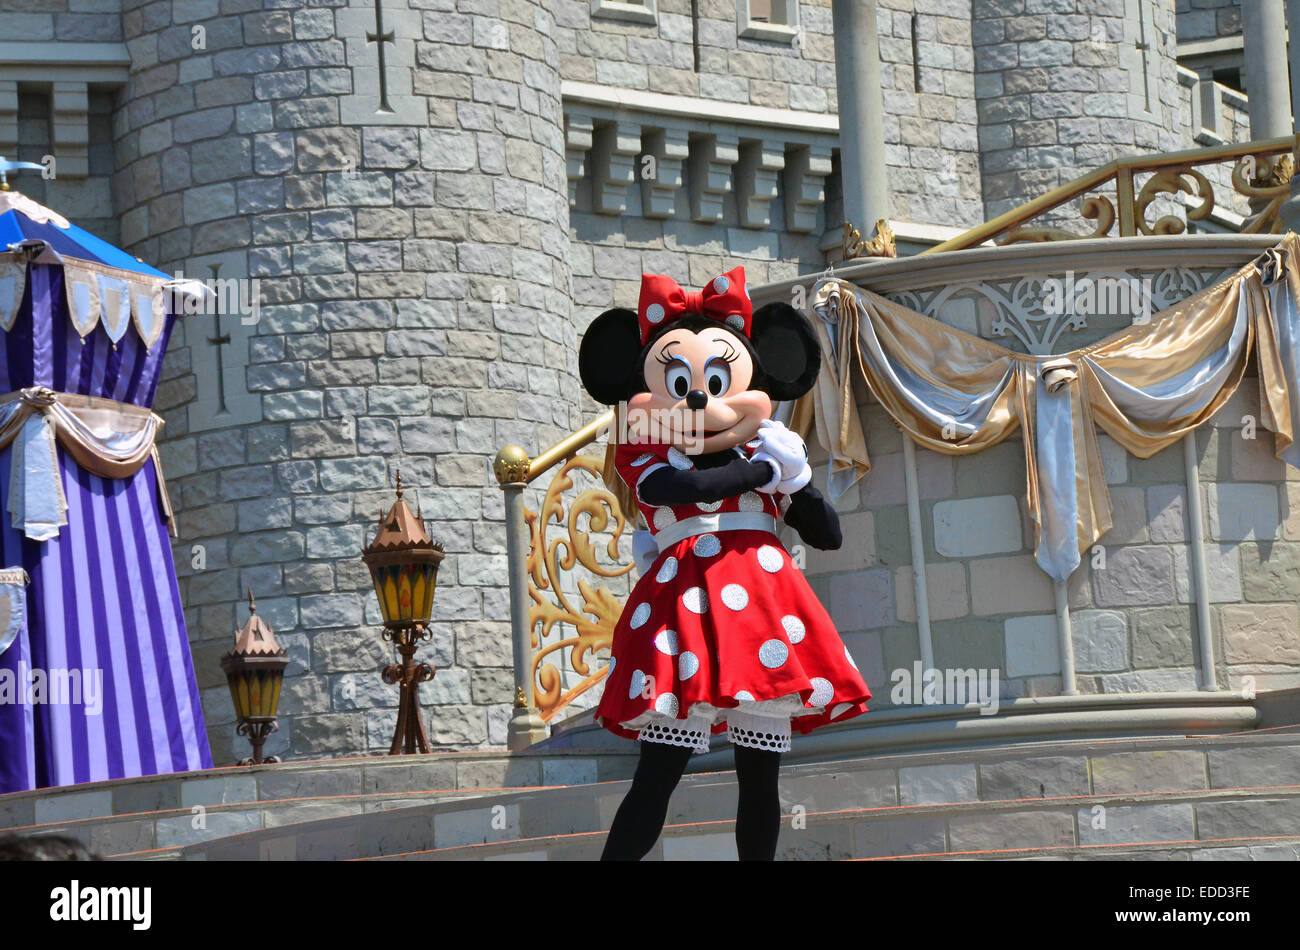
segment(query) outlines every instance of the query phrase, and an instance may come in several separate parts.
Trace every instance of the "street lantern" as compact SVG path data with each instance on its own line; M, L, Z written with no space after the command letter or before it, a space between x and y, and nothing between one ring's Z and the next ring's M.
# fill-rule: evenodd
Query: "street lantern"
M270 627L257 614L251 587L248 592L249 618L241 629L235 632L235 649L221 658L221 665L226 674L238 722L237 733L248 738L253 748L253 756L239 761L239 766L279 762L276 756L263 759L262 750L266 737L278 730L277 709L285 669L289 662L287 651L279 645Z
M370 571L383 618L383 638L397 646L402 661L388 666L381 672L385 682L400 685L398 718L389 754L429 753L431 749L423 723L418 696L419 684L433 679L434 669L426 663L415 664L413 658L420 640L430 638L429 624L439 564L445 556L442 544L431 539L421 518L413 514L402 498L403 490L399 471L396 478L396 501L387 514L381 517L375 539L362 552L362 559Z

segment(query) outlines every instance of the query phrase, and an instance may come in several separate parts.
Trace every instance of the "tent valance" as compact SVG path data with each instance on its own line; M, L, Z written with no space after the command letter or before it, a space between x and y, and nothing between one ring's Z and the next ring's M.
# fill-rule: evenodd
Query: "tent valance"
M55 537L67 522L67 506L56 449L56 441L79 466L97 476L116 479L130 478L150 459L155 465L159 498L166 520L174 523L155 441L164 420L147 408L98 397L59 393L44 387L32 387L0 396L0 452L12 444L8 509L14 529L36 542Z
M826 356L813 396L818 434L831 456L830 493L835 498L870 470L870 461L851 386L855 367L886 412L919 445L951 456L976 452L1002 441L1019 426L1024 428L1028 506L1036 528L1036 561L1053 578L1064 581L1080 563L1080 554L1111 528L1111 507L1095 430L1098 426L1136 457L1148 458L1210 419L1237 390L1252 352L1257 360L1261 391L1260 424L1276 433L1277 457L1300 467L1300 350L1300 239L1289 232L1276 247L1223 281L1092 345L1054 356L1024 355L971 335L834 277L820 281L813 294L814 325Z
M0 253L0 330L10 331L22 305L29 262L56 263L62 266L68 313L77 332L84 339L101 323L112 342L117 344L132 326L147 348L154 346L165 330L169 294L182 294L175 281L58 254L46 246L38 249L18 249ZM183 307L176 307L173 312L183 312Z

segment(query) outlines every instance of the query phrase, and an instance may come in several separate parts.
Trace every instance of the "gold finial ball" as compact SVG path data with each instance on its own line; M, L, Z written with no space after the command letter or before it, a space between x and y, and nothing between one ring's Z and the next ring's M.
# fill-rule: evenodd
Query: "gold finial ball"
M496 455L493 466L494 474L500 484L516 483L526 481L530 460L527 454L521 447L514 445L509 445L502 448Z

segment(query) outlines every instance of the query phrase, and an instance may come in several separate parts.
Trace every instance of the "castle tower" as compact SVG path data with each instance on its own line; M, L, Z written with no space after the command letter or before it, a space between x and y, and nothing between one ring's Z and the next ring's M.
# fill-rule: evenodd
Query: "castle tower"
M360 551L399 466L410 497L446 544L431 653L440 673L425 693L434 743L469 745L504 741L512 678L500 493L489 471L495 448L513 441L535 454L577 423L575 332L569 321L568 207L553 0L486 0L433 11L406 0L349 0L341 6L282 9L271 3L221 4L196 0L151 5L127 0L123 22L132 67L115 116L115 195L124 247L164 269L195 278L256 280L261 311L191 315L169 349L169 377L156 404L167 420L165 462L182 533L176 549L217 762L230 760L231 714L217 665L242 591L250 587L303 674L285 680L285 723L266 751L321 755L383 747L392 731L397 694L376 673L387 656Z
M1020 0L972 0L972 22L985 218L992 218L1024 202L1024 195L1040 195L1124 154L1185 149L1177 131L1180 126L1173 0L1066 0L1048 5ZM1071 213L1075 233L1091 227Z

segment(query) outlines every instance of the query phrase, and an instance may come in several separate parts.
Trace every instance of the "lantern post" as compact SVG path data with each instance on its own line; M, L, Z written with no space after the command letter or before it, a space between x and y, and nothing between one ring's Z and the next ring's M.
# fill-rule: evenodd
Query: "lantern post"
M396 646L402 660L383 668L381 675L385 682L399 685L400 691L397 722L389 754L429 753L431 749L422 718L418 694L419 684L433 679L435 669L427 663L415 663L414 656L421 640L430 638L429 624L439 564L445 556L442 544L431 539L421 518L413 513L403 499L400 471L396 478L396 501L389 511L381 517L375 539L362 552L362 559L369 569L383 618L383 638Z

